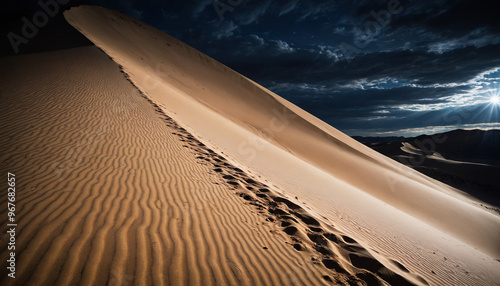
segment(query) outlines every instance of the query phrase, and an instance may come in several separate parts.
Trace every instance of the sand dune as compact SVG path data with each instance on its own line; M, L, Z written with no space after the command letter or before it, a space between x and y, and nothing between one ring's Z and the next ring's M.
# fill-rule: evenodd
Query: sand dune
M410 268L430 282L459 281L466 284L471 283L470 267L483 274L477 275L493 281L500 264L494 258L500 257L500 219L454 189L399 164L371 150L273 93L177 40L122 14L94 7L80 7L66 12L67 20L121 65L132 81L146 94L157 102L164 104L165 111L203 142L256 175L285 190L283 195L289 198L298 197L302 205L307 205L311 212L326 219L326 223L337 223L340 228L372 248L374 252L383 253L381 260L398 252L398 258L407 261ZM434 256L436 247L452 258L454 264ZM433 275L435 265L439 265L447 274ZM467 271L457 271L457 265L466 265ZM426 253L421 253L414 245L423 245Z
M13 73L2 70L4 93L2 104L9 107L2 118L9 128L4 129L17 140L13 145L8 137L0 143L5 152L2 158L2 170L14 172L19 179L17 212L21 218L17 239L17 268L15 280L7 278L2 268L2 285L61 285L148 284L195 285L318 285L327 284L363 285L367 281L380 281L377 276L391 283L412 285L406 279L385 267L351 237L339 230L322 224L300 206L281 196L276 188L265 184L231 163L198 140L164 113L159 106L137 90L115 64L96 48L90 47L3 59L2 66L15 68ZM393 266L408 272L404 266L394 261ZM27 84L20 87L19 80ZM350 260L339 259L344 256Z
M169 114L198 134L243 164L248 163L250 168L264 174L277 169L283 170L272 181L283 180L283 176L295 170L284 170L281 156L297 158L333 176L341 182L390 204L451 234L496 258L500 258L500 245L496 234L500 232L500 218L482 209L471 206L468 199L458 196L451 197L449 187L384 157L246 78L182 43L133 19L100 9L84 7L66 12L67 20L120 64L139 88L156 101L167 104ZM279 156L276 152L268 152L271 144L287 152ZM395 192L396 188L404 188L404 192ZM299 165L287 165L297 170ZM269 157L274 157L273 162L269 162ZM364 179L359 179L359 174L363 174ZM261 139L254 139L257 134Z
M3 172L13 172L20 178L18 196L18 273L15 281L7 279L2 268L1 284L164 285L327 285L336 284L359 285L497 285L500 280L500 217L481 208L479 204L454 189L416 172L366 147L254 82L184 44L138 21L116 12L96 7L82 6L65 12L65 19L99 47L83 48L1 59L2 120L7 127L0 142Z
M500 146L500 130L483 131L479 130L455 130L448 132L430 135L424 135L413 138L399 138L395 141L386 143L374 142L367 145L377 151L395 160L403 163L429 176L459 189L469 195L483 201L479 203L493 212L499 213L500 201L500 182L496 176L500 171L500 149L496 146Z
M4 266L1 271L1 285L164 285L215 285L326 284L325 276L342 281L355 278L346 274L337 274L311 261L308 251L299 252L286 243L288 237L276 224L265 220L267 216L257 215L257 209L235 193L235 186L226 183L222 176L236 176L235 182L250 178L240 170L233 170L222 157L218 157L156 108L127 81L117 65L93 47L2 59L2 107L1 120L5 125L1 143L2 173L13 172L18 177L17 206L18 226L17 239L17 270L15 279L8 278ZM8 251L2 247L2 258ZM2 204L6 204L6 196L2 196ZM7 216L2 208L1 217ZM2 224L2 234L7 227ZM7 241L4 234L2 244Z

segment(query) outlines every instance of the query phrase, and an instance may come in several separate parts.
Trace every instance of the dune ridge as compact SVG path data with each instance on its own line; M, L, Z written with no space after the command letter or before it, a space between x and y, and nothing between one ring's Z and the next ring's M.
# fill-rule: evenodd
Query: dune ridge
M213 171L217 174L234 190L238 196L257 209L259 214L266 216L266 220L276 224L291 238L286 243L290 245L297 251L307 251L311 256L312 264L321 265L334 272L329 275L322 276L325 281L334 283L338 285L382 285L386 283L393 285L415 285L412 280L427 286L425 279L412 273L399 262L391 260L391 264L396 271L389 270L353 239L341 231L331 226L323 225L303 207L282 196L283 192L270 187L244 171L228 162L226 158L207 147L163 112L164 105L159 105L141 92L144 98L148 99L155 109L166 122L168 126L178 130L171 133L178 136L182 142L187 143L183 147L189 148L200 161L200 164L213 166ZM133 86L140 90L120 66L125 76ZM403 272L409 279L397 274L399 270Z
M400 261L404 267L433 285L452 284L467 284L490 285L499 280L499 261L494 259L499 253L500 218L482 208L478 202L464 196L452 188L429 178L367 148L278 96L195 50L155 29L119 13L100 8L84 6L65 12L67 20L119 64L138 88L161 106L166 113L202 142L233 163L269 184L280 187L283 197L298 197L301 205L324 224L333 225L355 239L386 267L392 268L390 260Z
M19 219L17 231L17 264L16 279L7 278L5 267L0 270L1 285L103 285L107 284L128 285L216 285L299 284L318 285L329 284L323 276L346 282L348 277L311 262L307 251L300 252L285 243L288 238L276 224L268 222L231 190L230 185L214 171L212 164L197 158L189 146L190 135L156 109L127 81L117 65L95 48L90 47L2 59L1 79L2 97L0 119L7 124L0 142L3 152L0 157L2 172L14 172L18 179L16 212ZM195 144L209 156L208 148ZM6 258L7 250L4 246L0 255ZM6 226L2 223L1 229L4 234ZM5 234L1 239L3 245L6 240ZM3 208L0 215L7 217ZM5 205L6 195L0 201Z
M245 132L260 136L264 141L280 148L349 185L394 206L446 232L496 258L500 258L500 247L496 233L500 232L500 217L472 204L470 199L462 195L448 196L453 189L375 152L278 96L179 41L124 15L102 9L84 6L66 11L67 20L122 66L139 88L158 102L168 102L171 117L193 128L189 131L200 133L201 137L213 141L215 146L224 149L239 162L245 162L248 157L240 150L242 138L215 130L217 125L232 125L231 129L244 129L231 132ZM267 132L273 118L280 117L286 126L286 132ZM217 113L202 117L212 125L194 118L194 108L200 114ZM159 63L169 70L160 74L150 70ZM232 147L226 141L226 136L234 136ZM356 178L358 173L364 174L363 181ZM256 170L264 162L250 166ZM395 192L395 188L404 188L404 192ZM334 158L328 160L327 154L335 154ZM150 85L150 79L160 81ZM294 116L288 120L286 112ZM285 114L276 116L276 110ZM148 81L144 80L144 75L148 75Z
M4 267L0 272L1 285L55 284L184 285L329 285L334 284L357 285L499 285L500 262L492 257L498 241L495 216L488 216L472 201L459 195L450 198L453 189L408 169L402 169L390 159L352 142L350 138L264 88L182 43L122 14L95 7L78 7L65 13L65 17L115 62L93 47L0 59L0 120L6 124L0 142L2 172L12 172L19 176L16 212L20 219L17 236L18 279L8 279ZM406 205L414 198L432 210L430 219ZM453 217L458 211L469 217L460 226ZM408 198L399 192L408 188L416 196ZM449 231L476 223L480 225L468 230ZM6 242L5 227L2 223L0 241ZM433 215L443 215L442 221L432 222ZM7 257L6 248L1 248L1 257ZM0 216L7 217L4 209L0 209ZM0 202L6 204L5 192ZM306 148L304 141L315 148Z

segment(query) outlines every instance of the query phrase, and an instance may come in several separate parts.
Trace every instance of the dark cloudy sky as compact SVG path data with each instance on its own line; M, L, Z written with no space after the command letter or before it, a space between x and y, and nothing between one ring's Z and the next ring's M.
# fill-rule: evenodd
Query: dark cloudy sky
M265 86L349 135L369 135L374 136L403 135L407 136L444 131L459 128L500 128L500 107L490 99L500 94L500 2L491 0L438 1L385 0L377 1L247 0L127 1L91 0L94 4L118 10L156 27L194 47Z

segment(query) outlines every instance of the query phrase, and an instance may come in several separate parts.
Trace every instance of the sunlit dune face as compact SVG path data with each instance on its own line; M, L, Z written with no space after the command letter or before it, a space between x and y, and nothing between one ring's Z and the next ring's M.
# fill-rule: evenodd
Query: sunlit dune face
M490 99L490 103L497 105L499 105L500 103L500 97L496 96L492 96Z

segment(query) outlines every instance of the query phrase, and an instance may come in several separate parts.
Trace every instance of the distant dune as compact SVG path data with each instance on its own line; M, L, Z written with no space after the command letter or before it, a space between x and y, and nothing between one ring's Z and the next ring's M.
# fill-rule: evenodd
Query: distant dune
M1 285L114 285L492 285L497 285L500 280L500 216L482 207L480 202L447 185L428 177L365 146L249 79L179 41L126 15L99 7L81 6L65 12L67 21L97 46L0 59L1 120L6 126L0 141L2 172L14 172L19 179L16 209L19 216L16 281L7 277L5 266L0 272ZM2 258L8 255L5 247L1 249ZM0 209L0 216L7 217L5 210ZM5 191L0 200L6 205Z
M376 137L357 137L356 139L377 151L391 158L417 170L433 178L464 191L470 195L494 206L495 208L487 207L500 213L500 182L497 177L500 172L500 130L491 130L487 131L477 130L456 130L448 132L431 135L423 135L412 138L401 138L388 141L385 137L378 143Z

